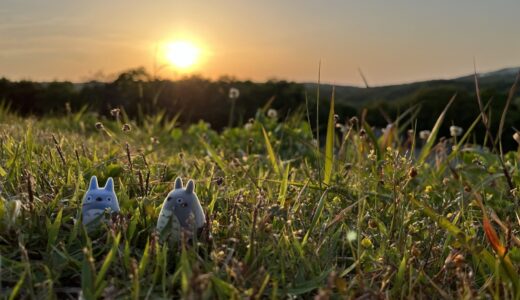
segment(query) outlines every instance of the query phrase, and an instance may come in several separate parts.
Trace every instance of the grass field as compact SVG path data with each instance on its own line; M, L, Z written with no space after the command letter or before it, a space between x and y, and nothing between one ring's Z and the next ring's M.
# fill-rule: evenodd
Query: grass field
M471 145L471 127L457 138L433 128L428 140L420 140L417 134L406 135L413 127L413 110L406 112L379 139L362 120L337 118L331 108L328 120L322 120L324 135L314 136L304 110L283 121L264 108L246 125L218 133L202 122L181 130L161 115L150 117L137 125L121 114L109 120L82 111L58 118L25 119L3 110L0 114L0 257L1 298L39 298L76 299L80 293L85 299L104 298L164 298L179 297L195 299L230 298L397 298L473 298L520 299L519 202L517 188L520 182L518 152L503 154ZM196 190L208 217L207 235L194 245L160 241L154 230L161 204L177 176L196 181ZM80 221L82 198L91 175L96 175L102 185L108 177L113 177L122 212L112 223L87 234ZM441 114L438 123L447 122ZM475 125L482 121L475 116Z

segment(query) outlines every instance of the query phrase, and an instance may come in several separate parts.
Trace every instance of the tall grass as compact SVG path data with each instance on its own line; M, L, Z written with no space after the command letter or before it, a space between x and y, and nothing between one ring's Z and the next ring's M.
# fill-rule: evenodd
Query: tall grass
M1 112L0 139L0 223L1 295L5 298L134 298L281 298L294 297L311 298L475 298L518 299L520 295L518 279L520 252L517 241L520 228L516 189L511 190L509 179L515 188L520 182L517 154L478 148L468 142L473 128L486 117L480 114L462 138L442 137L448 134L440 131L449 104L439 118L428 140L422 141L406 133L413 126L417 108L410 109L395 119L382 137L363 118L346 120L335 115L333 95L330 102L324 147L320 147L302 110L282 122L260 110L250 126L229 128L219 134L202 122L183 129L161 115L148 117L139 125L122 115L120 119L99 119L85 111L62 118L22 119L8 112ZM206 230L194 244L163 240L154 230L162 201L173 185L175 176L195 179L197 192L208 215ZM101 181L114 176L122 213L94 232L88 232L81 226L79 210L89 177L95 174ZM423 151L415 156L415 145ZM121 129L126 122L130 131Z

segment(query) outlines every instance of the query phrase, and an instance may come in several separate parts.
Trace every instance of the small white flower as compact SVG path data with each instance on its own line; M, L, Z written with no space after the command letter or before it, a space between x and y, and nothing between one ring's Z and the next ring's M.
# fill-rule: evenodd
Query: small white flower
M349 231L347 234L347 240L351 242L355 241L357 238L357 233L354 231Z
M429 130L423 130L419 132L419 135L420 139L427 140L429 137L431 133Z
M229 93L228 97L232 100L237 100L240 95L240 91L236 88L233 87L229 89Z
M245 130L251 130L253 126L253 124L249 122L245 124L244 127Z
M455 126L450 126L450 134L453 138L454 137L462 135L463 129L461 127Z
M278 114L276 110L271 108L271 110L270 108L267 112L267 116L272 119L277 118Z

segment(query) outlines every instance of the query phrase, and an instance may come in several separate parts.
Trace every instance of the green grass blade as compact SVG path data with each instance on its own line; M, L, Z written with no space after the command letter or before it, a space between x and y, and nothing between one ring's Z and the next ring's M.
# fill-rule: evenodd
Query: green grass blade
M430 218L435 221L438 225L446 230L452 234L452 235L457 236L462 233L461 229L460 229L452 223L446 218L438 214L430 207L426 204L419 201L412 197L411 199L410 197L411 202L420 209L425 214Z
M140 278L143 276L146 269L148 265L150 250L149 251L150 246L150 242L148 241L147 240L143 254L139 263L138 271L139 277Z
M453 150L448 156L444 162L439 168L437 172L439 174L443 174L447 165L455 158L460 151L461 148L464 144L468 140L474 129L480 121L482 117L482 113L481 115L480 113L470 126L465 132L465 133L455 146L454 145ZM486 104L486 105L484 109L487 109L491 103L491 101Z
M95 298L94 293L94 282L95 272L93 268L92 257L89 250L86 247L84 250L84 256L82 265L81 280L81 286L83 295L85 299L89 300Z
M117 252L121 236L120 232L116 237L113 241L111 249L105 258L105 259L101 267L99 272L97 273L95 283L96 290L99 290L100 285L104 278L111 264L114 259Z
M365 122L363 125L363 129L364 128L367 135L373 144L376 153L377 161L380 161L382 153L381 145L380 144L373 131L371 127L368 123Z
M211 276L211 280L214 289L221 299L235 299L235 297L238 293L234 286L227 282L215 276Z
M222 171L226 172L227 168L225 163L224 162L218 154L215 149L200 137L200 140L206 150L211 158L212 158Z
M0 175L1 177L5 177L7 174L7 173L4 168L0 166Z
M447 112L449 108L452 104L456 98L456 94L454 94L448 103L439 116L434 126L431 131L430 135L427 140L424 146L419 155L418 162L418 164L422 164L426 159L430 153L431 149L432 148L434 144L441 126L443 122Z
M287 166L285 166L285 169L282 181L280 185L280 188L278 200L281 206L283 207L285 204L285 200L287 192L288 185L288 181L290 168L290 164L287 164Z
M60 209L53 223L52 224L48 218L46 221L46 225L48 233L48 241L47 248L49 252L51 248L51 247L55 245L61 225L62 215L63 209Z
M399 298L399 294L402 290L403 285L405 281L405 273L407 268L407 264L408 258L406 253L405 253L399 265L398 271L396 276L395 279L393 290L397 293L393 296Z
M333 89L332 96L330 106L327 127L326 141L325 150L324 175L323 181L325 185L329 185L331 180L333 168L334 158L334 143L335 127L335 123L334 114L335 116L334 107L334 87Z
M17 299L17 295L18 295L25 281L25 278L27 274L27 272L23 272L16 284L11 292L10 297L9 295L9 300L12 300Z
M268 154L269 159L274 170L278 175L282 175L281 174L277 159L271 143L269 139L268 135L264 127L262 127L262 130L266 147Z
M511 87L502 113L499 125L499 127L497 135L497 140L501 141L502 137L503 130L505 123L507 113L509 109L510 104L516 93L517 88L520 77L520 71L519 71L512 86Z
M189 290L190 286L189 278L190 279L192 275L192 271L188 257L188 255L187 251L184 247L181 251L180 264L179 268L181 279L181 290L184 295L188 295L187 294Z
M328 194L328 189L323 192L321 197L319 201L315 212L310 226L305 235L302 242L302 246L304 246L307 242L309 236L312 232L316 226L319 219L320 218L324 208L327 194Z

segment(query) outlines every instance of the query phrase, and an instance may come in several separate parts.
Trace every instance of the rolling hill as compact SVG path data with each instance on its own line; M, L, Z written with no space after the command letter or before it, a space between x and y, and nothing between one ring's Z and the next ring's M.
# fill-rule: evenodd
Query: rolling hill
M447 80L433 80L394 85L380 86L365 88L366 87L344 86L335 86L335 98L338 103L347 104L356 107L363 107L381 101L392 102L409 99L422 90L444 89L449 88L457 91L466 92L473 94L475 90L474 75L469 75ZM508 68L486 73L479 74L479 85L481 90L493 90L501 92L506 91L511 87L520 68ZM327 84L320 84L320 92L323 97L329 97L332 92L333 85ZM315 83L304 83L306 90L310 93L315 93L317 86Z

